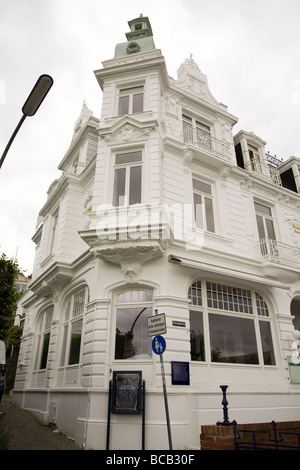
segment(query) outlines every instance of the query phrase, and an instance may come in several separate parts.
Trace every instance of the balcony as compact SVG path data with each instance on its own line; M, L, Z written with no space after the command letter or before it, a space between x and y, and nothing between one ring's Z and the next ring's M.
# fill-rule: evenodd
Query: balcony
M275 240L267 238L262 238L256 244L256 249L258 253L258 257L262 258L264 262L263 270L265 274L272 277L276 277L282 281L292 282L298 279L300 275L300 249L297 247L279 242Z
M222 141L213 137L209 133L196 129L192 129L188 127L184 129L182 137L185 144L195 146L196 148L201 150L208 155L217 157L227 162L231 160L231 150L230 145L227 141Z
M250 158L250 159L246 164L246 169L249 171L257 173L257 175L264 175L268 177L269 178L270 177L274 184L279 185L277 186L282 186L281 177L280 179L280 174L277 168L273 163L267 156L268 163L264 163L259 160L256 158Z

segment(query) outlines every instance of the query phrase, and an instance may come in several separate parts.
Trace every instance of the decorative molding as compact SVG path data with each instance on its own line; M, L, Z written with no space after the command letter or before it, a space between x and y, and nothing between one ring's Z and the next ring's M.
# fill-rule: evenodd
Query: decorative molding
M129 142L133 142L145 140L150 134L152 130L156 127L157 123L153 122L140 124L139 122L132 119L127 116L126 115L125 122L123 118L120 125L120 121L115 125L114 125L109 129L102 129L100 132L100 137L105 140L106 144L120 144Z
M194 61L193 56L190 52L190 57L184 60L183 64L181 65L187 65L193 69L199 72L201 72L201 71L197 63Z

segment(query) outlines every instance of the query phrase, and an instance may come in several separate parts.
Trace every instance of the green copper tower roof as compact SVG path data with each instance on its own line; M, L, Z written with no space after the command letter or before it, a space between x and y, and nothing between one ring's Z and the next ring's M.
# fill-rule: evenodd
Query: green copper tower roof
M129 54L151 51L156 49L153 39L153 35L151 25L149 19L141 14L139 18L137 18L127 22L130 28L130 32L125 33L128 42L118 44L115 49L115 54L114 58L124 57Z

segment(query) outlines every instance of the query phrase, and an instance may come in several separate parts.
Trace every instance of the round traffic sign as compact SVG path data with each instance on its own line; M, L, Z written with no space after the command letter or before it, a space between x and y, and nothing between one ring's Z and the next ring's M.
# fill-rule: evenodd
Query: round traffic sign
M166 343L165 339L161 336L155 336L152 341L152 349L155 354L159 355L163 354L166 348Z

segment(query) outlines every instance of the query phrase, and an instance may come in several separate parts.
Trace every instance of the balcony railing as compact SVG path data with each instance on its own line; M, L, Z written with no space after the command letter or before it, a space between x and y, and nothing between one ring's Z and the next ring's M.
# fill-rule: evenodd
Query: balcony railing
M265 259L275 263L300 269L300 249L294 246L285 244L268 238L261 238L258 243L261 255Z
M213 137L207 132L202 131L198 129L192 129L188 127L183 131L183 139L184 143L193 145L203 150L209 154L213 155L226 160L227 161L231 159L230 150L230 144L227 142L219 140Z
M250 171L255 172L258 174L262 174L268 176L270 176L273 182L277 185L281 186L282 184L280 174L277 168L268 160L268 163L261 162L261 161L254 158L253 158L248 162L246 164L246 169Z

